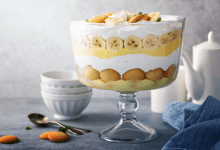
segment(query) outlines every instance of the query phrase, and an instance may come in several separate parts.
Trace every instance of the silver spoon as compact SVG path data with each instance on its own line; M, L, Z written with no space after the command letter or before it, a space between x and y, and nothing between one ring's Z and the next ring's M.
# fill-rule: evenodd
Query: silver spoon
M56 124L64 128L67 126L58 122L53 121L49 121L48 117L43 116L45 115L34 113L33 113L28 115L28 119L33 123L38 126L45 127L47 127L49 123L50 124ZM87 129L83 129L69 126L69 127L68 131L72 133L72 134L79 135L83 135L83 132L91 132L91 130Z

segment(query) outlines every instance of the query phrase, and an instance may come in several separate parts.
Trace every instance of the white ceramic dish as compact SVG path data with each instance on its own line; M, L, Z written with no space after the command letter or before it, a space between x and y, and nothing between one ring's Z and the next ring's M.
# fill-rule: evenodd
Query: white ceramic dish
M68 95L59 95L46 93L41 91L41 94L44 102L48 109L50 109L54 114L54 118L60 120L72 120L78 118L84 109L86 108L90 101L92 94L92 89L91 91L80 94Z
M54 94L63 95L67 95L78 94L86 92L91 91L91 88L86 86L79 87L73 88L56 88L47 86L41 83L41 91L45 92L46 93Z
M45 72L41 74L41 80L43 84L50 87L61 88L72 88L85 86L83 84L79 82L76 74L76 71L48 71L50 72Z

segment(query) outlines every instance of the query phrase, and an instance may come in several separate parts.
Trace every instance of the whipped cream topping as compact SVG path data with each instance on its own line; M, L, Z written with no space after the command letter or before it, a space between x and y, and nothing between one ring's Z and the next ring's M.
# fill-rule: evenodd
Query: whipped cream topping
M106 19L106 23L123 23L127 21L127 17L129 12L128 11L126 12L123 13L123 12L112 14L114 15L108 16L110 17Z
M127 21L127 16L129 12L127 11L128 12L120 13L116 13L108 17L111 18L116 18L116 19L120 17L121 17L125 18L123 19Z
M172 22L160 23L163 22L163 18L161 16L162 20L162 21L157 23L153 23L148 21L143 20L136 23L129 24L128 22L116 24L107 24L109 23L101 24L91 24L87 23L84 21L79 21L71 24L70 28L72 37L80 38L81 35L87 35L91 39L96 35L100 36L106 40L108 40L108 38L113 36L117 36L124 40L129 36L134 35L139 37L142 39L146 36L152 34L158 37L164 33L168 33L174 30L174 29L178 29L178 30L182 29L182 23L180 22ZM115 16L122 15L122 17L124 13L120 14L118 14Z
M168 69L169 66L173 64L177 65L179 63L179 59L180 51L181 47L180 47L167 57L156 57L150 56L143 54L132 54L121 56L114 57L109 59L101 59L94 56L80 55L74 55L74 60L76 63L80 68L84 68L89 65L90 65L94 68L100 72L103 70L108 69L110 68L115 70L122 75L129 70L137 68L141 69L145 72L156 69L157 68L162 68L164 71Z

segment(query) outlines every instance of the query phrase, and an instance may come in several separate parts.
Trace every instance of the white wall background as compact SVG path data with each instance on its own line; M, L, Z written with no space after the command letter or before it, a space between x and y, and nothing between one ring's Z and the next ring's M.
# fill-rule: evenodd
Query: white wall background
M30 98L40 98L40 74L43 72L53 70L71 70L75 69L74 61L72 51L69 28L69 19L78 15L86 17L81 19L89 19L91 16L105 13L111 11L115 12L123 10L126 10L137 13L141 11L145 13L149 13L155 11L159 11L164 15L179 15L187 17L184 36L184 43L183 48L185 52L191 56L191 52L192 46L199 43L207 40L207 35L210 30L214 31L215 35L216 41L220 43L220 0L144 0L61 0L0 0L0 85L0 97L11 98L21 98L25 97ZM112 91L94 90L94 93L98 93L96 97L105 97L107 92L109 96L117 97L118 93ZM145 97L149 97L149 92L139 92L138 95Z

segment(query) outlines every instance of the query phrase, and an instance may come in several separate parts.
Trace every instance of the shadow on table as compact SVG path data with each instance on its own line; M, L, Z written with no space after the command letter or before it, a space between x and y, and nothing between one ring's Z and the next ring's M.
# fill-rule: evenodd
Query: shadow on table
M72 121L81 122L83 123L84 122L88 123L89 122L93 124L93 123L96 124L105 123L105 122L109 123L118 122L120 118L120 115L118 114L113 114L97 113L90 113L86 114L83 114L80 116L81 117Z

